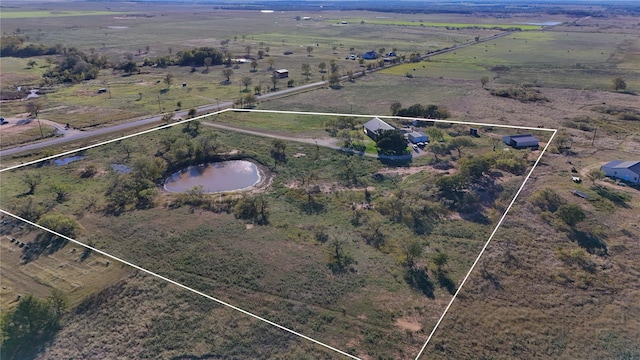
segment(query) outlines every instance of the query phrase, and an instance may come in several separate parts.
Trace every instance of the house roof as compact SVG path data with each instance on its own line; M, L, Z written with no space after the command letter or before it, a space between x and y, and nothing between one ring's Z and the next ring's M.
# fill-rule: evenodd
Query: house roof
M632 161L614 160L602 166L603 167L614 169L627 169L640 175L640 161Z
M376 117L369 121L364 124L364 127L368 130L372 132L377 132L381 130L394 130L395 128L380 119Z
M530 134L518 134L516 135L511 135L505 136L503 137L503 141L509 145L512 140L516 146L520 145L529 144L538 144L539 140L535 137Z
M415 131L411 131L413 132L409 133L409 136L411 136L415 138L423 137L427 137L428 139L427 135L421 132Z

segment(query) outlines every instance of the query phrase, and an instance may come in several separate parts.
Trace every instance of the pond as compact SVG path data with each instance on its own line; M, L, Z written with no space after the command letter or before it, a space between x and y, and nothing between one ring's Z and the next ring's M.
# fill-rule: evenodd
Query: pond
M164 187L167 191L174 192L185 192L196 186L202 186L205 193L211 193L240 190L248 188L258 183L261 178L257 165L249 161L241 160L234 160L232 161L216 162L189 167L170 176L164 183Z
M79 156L73 156L54 160L54 162L57 166L61 166L66 165L72 162L86 158L84 157L86 156L81 156L77 155Z

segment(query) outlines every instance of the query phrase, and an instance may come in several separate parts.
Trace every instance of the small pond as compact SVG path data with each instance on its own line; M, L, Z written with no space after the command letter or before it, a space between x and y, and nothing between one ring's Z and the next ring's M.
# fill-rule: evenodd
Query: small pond
M189 167L170 176L164 183L164 187L167 191L174 192L185 192L198 185L203 187L205 193L211 193L240 190L251 187L259 182L261 177L257 165L249 161L241 160L235 160L231 161L216 162Z
M57 166L61 166L66 165L72 162L83 159L86 157L84 156L70 156L72 157L68 157L54 160L54 162Z
M115 171L120 173L124 173L127 174L132 172L131 168L123 164L111 164L111 168Z

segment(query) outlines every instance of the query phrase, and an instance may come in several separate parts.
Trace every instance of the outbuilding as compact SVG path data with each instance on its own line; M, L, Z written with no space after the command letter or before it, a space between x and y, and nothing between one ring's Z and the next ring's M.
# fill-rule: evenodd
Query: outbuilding
M289 73L287 69L280 69L278 70L274 70L274 77L278 79L287 78Z
M601 166L601 170L605 173L606 176L618 179L634 184L640 184L640 161L631 161L615 160Z
M430 140L429 139L427 135L421 132L415 131L413 131L408 134L408 139L411 143L416 144L422 143L426 143Z
M378 55L374 50L367 52L361 55L361 57L362 59L371 60L377 59Z
M377 140L380 131L390 130L394 130L395 128L382 120L376 117L375 117L364 124L363 129L364 127L364 133L374 140Z
M529 148L536 151L539 147L539 140L535 137L530 134L518 134L516 135L511 135L503 136L502 140L506 144L514 148L519 149Z

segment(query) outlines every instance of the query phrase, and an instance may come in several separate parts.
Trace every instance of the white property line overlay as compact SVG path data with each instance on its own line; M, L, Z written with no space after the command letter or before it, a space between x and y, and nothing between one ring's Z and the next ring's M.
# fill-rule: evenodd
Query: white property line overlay
M415 360L419 359L441 323L464 285L483 254L504 220L522 190L544 154L551 143L557 132L555 129L552 135L538 158L529 172L505 211L487 241L484 245L477 257L460 284L458 288L431 332L425 343L416 357Z
M359 358L316 340L293 330L283 326L238 307L211 296L161 275L141 267L130 262L107 253L94 247L90 246L64 235L49 229L1 209L0 212L8 215L40 229L65 239L109 258L117 261L177 286L237 311L273 326L313 342L324 347L356 360L361 360Z
M529 172L474 262L462 281L416 357L415 360L419 359L465 283L508 213L529 178L538 164L557 132L557 129L541 128L496 124L420 118L409 118L394 116L378 116L374 115L314 112L245 109L224 109L215 112L209 113L146 130L90 145L69 151L1 169L0 173L12 170L65 156L122 140L164 129L230 111L235 112L247 112L304 115L338 116L357 117L374 117L389 119L405 119L480 126L487 126L505 128L512 128L524 130L549 131L554 132ZM31 225L60 237L153 276L199 295L283 330L353 359L357 360L361 359L331 346L233 305L134 264L93 247L32 222L0 208L1 212Z

